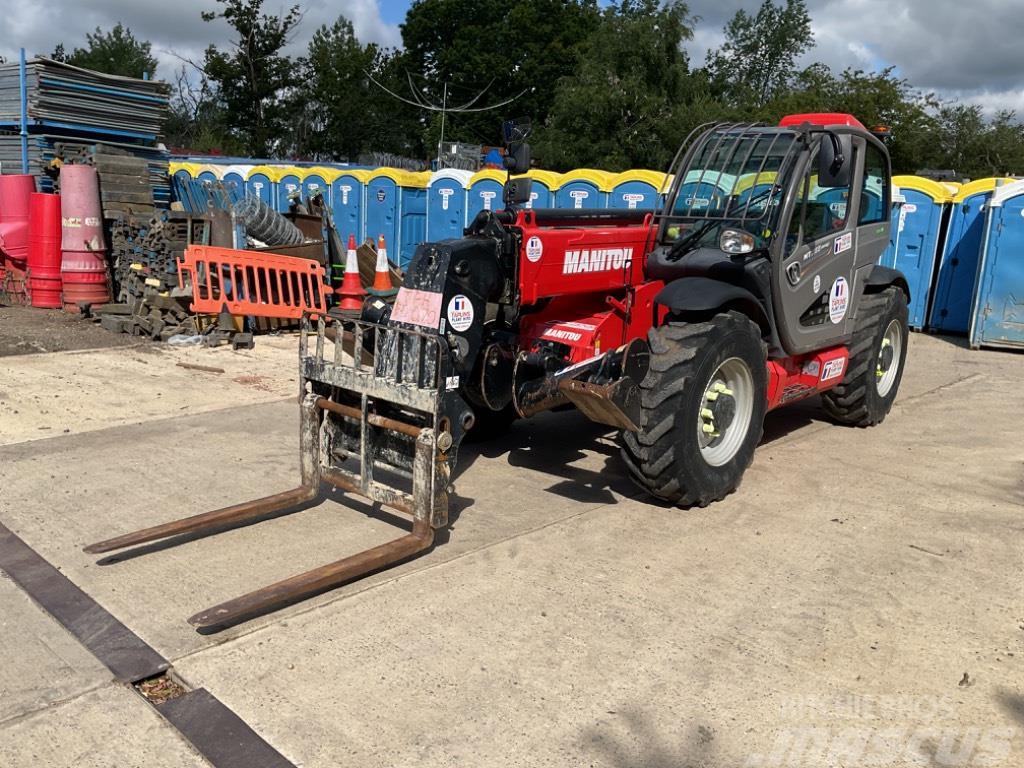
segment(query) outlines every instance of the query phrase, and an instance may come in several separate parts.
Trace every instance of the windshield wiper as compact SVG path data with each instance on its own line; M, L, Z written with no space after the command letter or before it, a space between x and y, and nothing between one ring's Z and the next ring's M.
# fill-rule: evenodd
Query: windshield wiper
M701 237L714 226L721 222L717 219L712 219L695 228L689 233L674 243L670 248L668 253L665 257L667 261L677 261L690 250L692 250L689 246Z

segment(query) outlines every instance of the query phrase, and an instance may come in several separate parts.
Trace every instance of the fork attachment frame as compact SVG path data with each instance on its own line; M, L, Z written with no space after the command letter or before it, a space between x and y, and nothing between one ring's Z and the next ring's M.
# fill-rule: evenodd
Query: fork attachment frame
M322 318L317 323L315 352L309 355L310 322L304 319L300 348L301 389L300 452L301 486L284 492L148 528L86 546L85 552L99 554L173 538L209 535L243 524L298 511L319 499L323 483L389 507L412 517L412 531L393 540L272 584L200 612L187 620L198 629L223 628L316 595L424 552L433 546L435 529L447 525L450 460L446 449L453 444L446 419L441 416L444 387L444 349L440 339L423 333L350 321L353 331L336 333L334 361L324 359L325 324ZM375 477L375 468L409 476L383 459L380 442L411 441L411 493ZM340 423L358 428L358 472L334 464L339 452L343 463L356 454L324 445L324 434L338 436ZM365 349L368 334L373 334L373 356L351 353ZM415 353L403 349L403 337L414 337ZM387 335L387 350L381 350L381 336ZM328 430L325 423L332 420L336 428ZM347 401L339 403L331 393Z

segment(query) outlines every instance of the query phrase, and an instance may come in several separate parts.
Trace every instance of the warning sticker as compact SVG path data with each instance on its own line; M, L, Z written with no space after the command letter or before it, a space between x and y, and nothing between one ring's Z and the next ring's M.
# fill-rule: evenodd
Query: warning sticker
M474 319L474 312L472 303L466 296L461 294L453 297L448 304L447 313L448 322L453 331L463 332L470 328Z
M853 232L848 232L835 239L834 244L834 254L837 255L846 251L852 248Z
M835 280L830 291L829 306L829 313L830 319L833 324L839 324L844 318L846 314L849 302L849 287L846 278L841 276Z
M541 259L543 252L543 244L541 240L538 236L533 236L529 238L526 247L526 254L529 261L535 263Z

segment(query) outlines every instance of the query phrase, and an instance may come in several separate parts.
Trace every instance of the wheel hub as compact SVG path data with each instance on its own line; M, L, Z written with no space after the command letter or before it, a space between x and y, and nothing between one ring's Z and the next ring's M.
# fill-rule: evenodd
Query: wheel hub
M701 411L702 425L703 432L712 437L718 437L731 425L735 417L737 409L736 401L733 392L721 381L715 381L704 394L704 405Z
M879 355L876 371L876 376L880 378L890 369L894 359L894 351L890 338L883 339Z

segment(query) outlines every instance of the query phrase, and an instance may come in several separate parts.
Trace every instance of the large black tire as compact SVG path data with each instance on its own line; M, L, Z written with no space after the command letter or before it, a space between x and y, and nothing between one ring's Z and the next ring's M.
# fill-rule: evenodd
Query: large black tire
M871 426L882 422L889 412L896 397L903 372L908 344L908 310L905 294L898 287L890 287L878 293L864 295L861 300L851 342L847 370L842 382L833 389L822 394L823 407L827 414L839 423L861 427ZM898 350L893 342L893 332L897 332ZM887 375L894 363L897 367L894 372ZM891 350L886 354L885 345Z
M701 323L670 322L648 332L651 351L649 371L641 383L641 422L639 432L622 432L622 456L634 481L650 494L683 507L704 506L736 490L761 438L766 407L766 349L757 325L739 312L727 312ZM720 368L728 361L727 368L749 371L749 391L743 394L741 407L738 393L729 392L722 403L732 400L734 415L720 414L719 428L727 421L720 438L702 434L703 422L702 412L711 404L707 398L713 377L719 382ZM736 451L720 463L709 463L707 450L716 444L702 447L702 441L728 441Z

